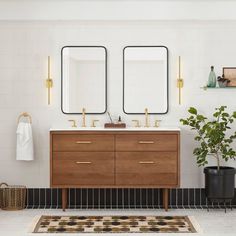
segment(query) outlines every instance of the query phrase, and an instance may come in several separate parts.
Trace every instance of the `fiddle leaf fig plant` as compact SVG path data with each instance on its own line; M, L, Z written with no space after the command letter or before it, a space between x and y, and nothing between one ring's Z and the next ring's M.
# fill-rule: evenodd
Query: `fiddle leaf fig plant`
M232 134L228 134L228 130L232 128L229 126L233 123L236 118L236 111L230 114L225 111L228 106L223 106L216 108L211 120L203 115L199 114L196 108L190 107L188 111L191 115L185 119L180 119L180 121L183 125L190 126L192 130L195 130L197 134L194 139L199 142L199 146L194 149L193 153L196 157L198 166L203 166L209 163L207 160L208 156L213 156L217 162L217 167L220 171L220 158L226 161L236 158L236 151L233 149L231 144L236 137L236 131Z

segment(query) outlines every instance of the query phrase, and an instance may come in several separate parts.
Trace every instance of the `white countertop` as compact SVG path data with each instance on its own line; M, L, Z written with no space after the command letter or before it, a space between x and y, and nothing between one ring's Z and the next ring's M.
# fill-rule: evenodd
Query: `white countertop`
M122 128L113 128L95 127L54 127L50 128L50 131L180 131L180 128L178 127L174 127L171 126L167 127L157 127L159 128L151 127L147 128L143 127L137 128L132 127Z

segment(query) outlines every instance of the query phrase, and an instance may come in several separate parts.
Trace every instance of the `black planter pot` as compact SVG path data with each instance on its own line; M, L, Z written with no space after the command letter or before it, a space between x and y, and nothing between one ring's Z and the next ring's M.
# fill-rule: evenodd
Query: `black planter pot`
M216 166L212 166L210 167L206 167L204 168L205 178L205 190L207 199L211 201L217 200L218 202L223 201L223 202L232 200L234 198L235 178L236 169L232 167L220 167L220 171L219 169L218 171Z

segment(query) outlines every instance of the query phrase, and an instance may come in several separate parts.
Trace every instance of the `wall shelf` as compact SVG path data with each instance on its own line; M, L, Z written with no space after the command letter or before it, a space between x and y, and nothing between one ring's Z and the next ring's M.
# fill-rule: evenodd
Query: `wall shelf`
M211 89L236 89L236 85L235 87L212 87L202 86L204 87L199 87L204 90Z

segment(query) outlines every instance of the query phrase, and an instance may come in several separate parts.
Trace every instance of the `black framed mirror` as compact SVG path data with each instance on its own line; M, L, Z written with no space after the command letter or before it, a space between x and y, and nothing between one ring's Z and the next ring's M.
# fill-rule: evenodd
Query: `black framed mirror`
M84 107L87 114L104 114L107 109L107 49L103 46L64 46L61 50L61 109L64 114L81 114Z
M124 113L129 114L144 114L146 108L149 114L166 114L168 111L168 48L164 46L128 46L123 49L123 109Z

